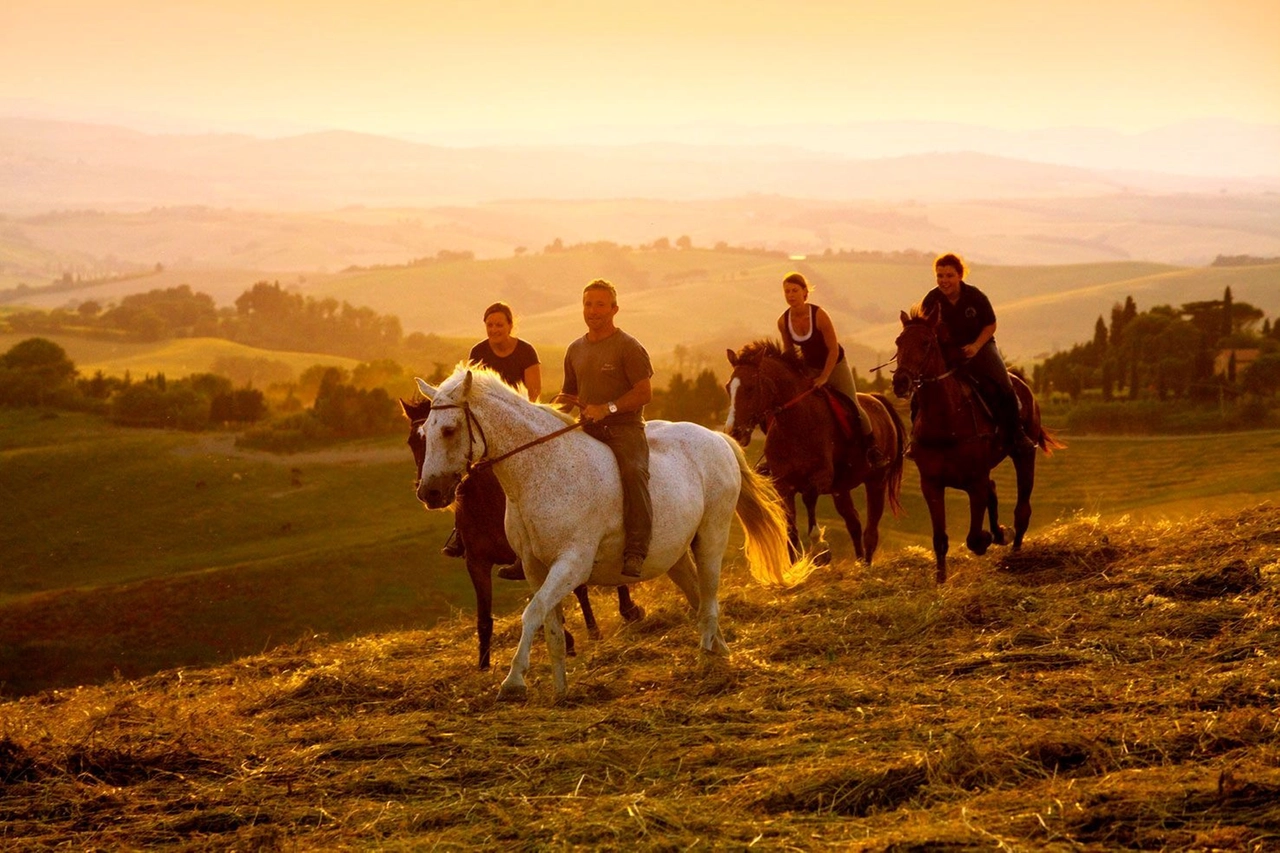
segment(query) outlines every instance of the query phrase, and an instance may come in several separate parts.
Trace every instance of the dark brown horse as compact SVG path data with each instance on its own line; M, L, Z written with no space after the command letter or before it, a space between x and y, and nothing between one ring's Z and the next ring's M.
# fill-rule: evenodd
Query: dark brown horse
M991 544L1006 544L1005 529L999 524L996 486L989 473L1007 456L1007 437L999 432L991 412L970 383L962 380L961 370L946 363L940 335L946 335L937 312L923 317L917 308L901 314L903 329L896 342L896 368L892 377L895 395L912 399L912 457L919 469L922 492L931 516L938 583L945 582L949 542L946 530L944 490L949 487L967 492L970 505L970 525L965 545L976 554L983 555ZM1020 549L1030 519L1036 460L1035 447L1012 457L1016 473L1017 497L1014 513L1013 549ZM1015 373L1010 377L1020 403L1022 422L1027 436L1047 454L1063 446L1041 422L1039 406L1029 386ZM989 517L990 531L983 528L984 512Z
M489 669L492 632L493 566L515 563L518 558L509 545L504 528L506 498L491 467L481 466L459 486L454 520L465 546L465 563L476 595L479 648L479 669ZM415 480L421 470L426 443L418 428L431 409L429 400L410 403L400 400L402 410L412 424L408 441L415 460ZM585 585L575 588L574 593L580 604L589 635L593 640L601 637L589 600L587 589ZM627 586L618 586L619 611L624 620L631 622L643 618L644 610L632 602ZM573 654L573 640L567 629L565 635L567 653Z
M756 425L765 429L765 461L787 511L789 537L793 548L799 551L799 537L795 522L794 496L801 494L812 515L812 502L819 494L829 494L844 521L857 556L870 563L879 541L878 526L887 501L895 515L901 511L899 497L906 430L892 405L882 395L858 394L859 400L871 420L875 441L889 464L877 469L869 468L858 432L857 415L850 408L844 415L850 426L843 427L826 394L817 392L799 356L784 350L777 341L757 340L743 347L739 352L727 351L733 371L727 385L731 403L725 430L745 448ZM865 485L867 516L865 533L850 494L858 485Z

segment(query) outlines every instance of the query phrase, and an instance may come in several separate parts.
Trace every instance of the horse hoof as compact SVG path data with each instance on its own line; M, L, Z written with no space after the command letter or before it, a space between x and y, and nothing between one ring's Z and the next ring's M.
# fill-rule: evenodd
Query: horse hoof
M646 614L644 609L640 605L635 605L629 610L621 614L624 620L629 623L637 622L643 619Z
M812 561L815 566L825 566L831 564L831 553L829 548L814 555Z
M993 540L992 535L984 531L982 535L968 539L966 545L970 551L979 556L985 555Z
M600 629L598 627L594 628L589 628L589 638L597 641L602 639L603 635Z
M1008 544L1007 530L1004 525L998 525L996 530L992 532L993 544L1004 546Z
M503 683L500 688L498 698L499 702L522 702L527 700L528 692L527 686L523 685L510 685Z

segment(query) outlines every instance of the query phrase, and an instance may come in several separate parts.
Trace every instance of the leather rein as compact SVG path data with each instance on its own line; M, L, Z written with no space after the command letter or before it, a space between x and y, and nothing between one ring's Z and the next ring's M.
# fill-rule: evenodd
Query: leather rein
M464 401L460 404L443 404L439 406L432 406L432 411L451 409L459 409L463 412L468 434L468 444L465 475L468 476L478 469L490 467L523 451L542 444L585 425L585 421L580 420L521 445L496 457L488 457L488 442L482 425L471 410L469 403ZM477 460L474 454L477 432L485 450Z

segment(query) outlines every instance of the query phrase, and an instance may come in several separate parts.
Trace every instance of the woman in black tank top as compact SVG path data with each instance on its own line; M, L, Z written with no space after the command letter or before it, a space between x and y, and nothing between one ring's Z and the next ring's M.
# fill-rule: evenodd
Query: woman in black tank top
M792 351L798 350L817 386L827 384L847 397L854 403L867 452L868 461L874 468L885 463L883 455L875 445L870 420L858 401L853 376L829 315L821 307L808 303L809 285L802 273L792 272L783 281L783 293L789 307L778 319L778 328L785 348Z

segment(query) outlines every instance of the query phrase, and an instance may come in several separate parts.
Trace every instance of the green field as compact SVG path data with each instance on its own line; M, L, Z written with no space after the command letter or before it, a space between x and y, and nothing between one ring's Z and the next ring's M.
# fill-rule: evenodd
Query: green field
M20 410L0 412L0 499L7 509L0 546L0 692L21 693L47 686L135 676L165 668L221 661L318 633L336 637L429 624L456 610L473 611L472 593L461 562L439 556L452 516L425 512L412 496L412 461L400 437L289 457L235 451L231 435L121 429L92 416ZM1070 447L1040 461L1028 544L1034 544L1038 530L1078 513L1143 519L1180 518L1280 499L1280 431L1162 439L1065 437ZM930 545L929 522L910 462L902 488L906 515L883 521L881 553ZM818 506L837 560L853 556L843 529L825 497ZM949 534L960 548L967 517L963 495L949 492ZM498 611L511 612L523 599L523 585L498 581ZM997 473L1005 523L1011 521L1013 487L1007 462ZM598 606L610 609L609 596L597 593Z
M1280 501L1280 431L1170 437L1143 437L1059 436L1069 446L1050 457L1037 454L1036 483L1032 498L1033 513L1027 541L1033 543L1037 528L1080 514L1115 520L1126 515L1137 521L1182 520L1207 512L1231 511L1269 501ZM907 461L902 487L903 517L887 516L881 527L881 548L891 549L914 546L932 549L930 519L921 495L915 465ZM968 499L962 492L947 490L947 527L952 549L962 548L968 521ZM838 557L853 557L841 520L826 497L819 502L819 517ZM1007 460L996 469L995 479L1000 500L1000 521L1011 528L1016 489L1012 465ZM856 503L861 513L864 503L859 490Z
M438 555L452 522L448 513L426 513L412 495L412 460L400 437L323 453L282 456L236 453L229 437L115 428L94 417L61 413L51 417L23 410L0 412L0 499L7 509L0 540L0 691L21 691L34 686L148 672L163 667L227 659L318 632L340 637L369 630L430 624L457 608L472 609L472 593L462 563ZM498 588L503 608L513 608L523 591L519 584Z

